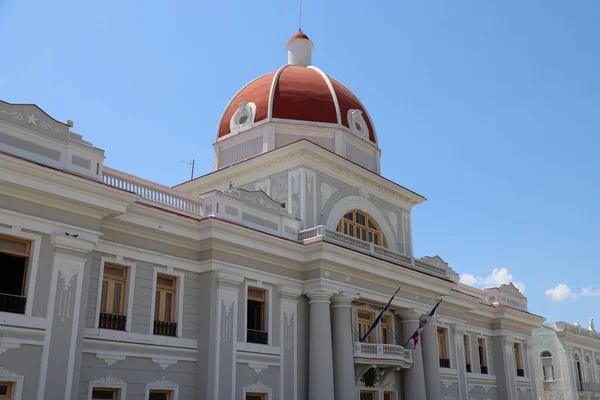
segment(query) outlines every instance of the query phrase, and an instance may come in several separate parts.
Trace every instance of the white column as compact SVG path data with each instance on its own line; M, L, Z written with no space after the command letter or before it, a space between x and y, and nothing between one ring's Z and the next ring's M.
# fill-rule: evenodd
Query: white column
M437 338L437 326L435 318L432 318L422 334L421 343L421 349L424 367L424 375L427 400L438 400L441 398L441 394L439 372L439 358Z
M422 343L418 343L417 348L412 354L413 365L410 369L404 370L404 398L408 400L424 400L427 398L426 394L422 352ZM403 336L404 342L406 342L416 330L419 325L419 319L420 313L414 312L405 312L400 314L402 318Z
M331 329L330 310L330 299L333 293L325 291L315 291L306 294L310 300L310 327L309 350L309 400L334 400L334 380Z
M456 368L458 372L458 376L459 398L468 399L468 387L466 371L466 357L464 349L464 337L465 333L464 326L454 324L452 328L454 336L454 343L456 351Z
M335 339L333 342L333 357L335 392L335 396L336 400L341 400L354 399L356 396L356 388L354 374L354 364L353 349L352 326L351 307L352 297L340 293L332 298L332 334Z
M537 372L533 370L533 361L532 357L534 356L532 347L533 345L533 339L528 339L524 342L525 348L525 352L527 369L526 370L526 375L530 380L531 390L533 399L537 399L537 393L535 372Z

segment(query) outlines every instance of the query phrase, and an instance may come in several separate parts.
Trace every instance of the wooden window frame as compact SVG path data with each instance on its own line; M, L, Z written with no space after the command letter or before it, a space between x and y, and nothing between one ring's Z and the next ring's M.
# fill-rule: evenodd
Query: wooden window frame
M267 332L267 314L266 310L267 306L267 290L265 289L252 286L248 286L247 291L247 302L252 301L259 303L262 303L262 329L259 329L260 331ZM250 294L251 291L259 292L262 295L259 297L251 297ZM246 328L248 329L248 319Z
M154 393L157 394L167 394L167 400L173 400L173 392L172 390L164 389L150 389L148 393L148 397L150 397L150 394Z
M373 322L375 317L373 311L370 311L358 309L357 312L357 318L358 332L360 337L358 339L360 340L366 333ZM375 336L371 333L366 339L365 343L370 343L372 344L376 342ZM370 315L369 319L364 318L359 315L362 313ZM366 324L366 330L363 332L361 332L361 325Z
M373 217L361 210L354 209L344 213L337 225L337 231L344 234L352 237L361 240L386 248L388 247L387 242L382 230ZM365 219L365 223L364 225L357 223L357 215L359 215ZM365 239L358 232L363 230L365 231ZM352 221L346 218L348 214L352 214ZM377 234L379 243L376 244L374 238ZM369 222L373 225L373 227L369 226ZM370 240L369 234L372 235Z
M0 246L0 253L7 254L13 256L24 258L25 264L23 275L23 280L21 285L20 296L27 296L27 287L29 267L30 262L32 254L32 240L30 240L18 237L2 234L0 232L0 241L3 241L21 243L25 245L25 251L22 252L8 249L2 249Z
M100 312L107 314L114 314L114 288L116 283L120 283L123 289L119 300L120 302L118 310L119 310L118 315L125 316L125 299L127 295L128 283L128 267L110 263L105 263L103 270L102 285L103 287L106 281L108 284L106 299L104 299L104 292L102 287L101 293L102 299L101 298ZM107 275L106 271L108 267L123 271L123 277L119 277L112 275ZM105 302L105 306L103 310L102 306L102 302Z
M393 344L393 338L391 332L391 327L393 320L391 316L385 315L384 315L381 320L381 343L384 344ZM387 328L387 335L383 332L385 332L384 327Z
M4 386L5 385L6 385L8 389L6 395L0 395L0 399L6 399L8 400L13 399L13 394L15 391L15 382L9 381L0 381L0 385Z
M480 367L483 366L487 367L487 355L486 350L487 352L486 345L486 339L481 337L478 337L478 353L480 365Z
M157 273L156 277L155 298L154 321L169 322L173 323L177 321L176 311L178 286L178 278L167 274ZM166 314L166 298L168 293L172 293L171 310L171 320L167 320L165 316ZM159 283L159 278L171 279L174 284L169 286Z
M243 400L245 400L249 397L247 396L257 396L261 399L259 400L266 400L266 395L265 393L247 392L249 393L245 393L244 397L246 398Z
M378 391L368 390L360 390L359 393L359 400L361 396L360 395L364 393L365 394L371 394L373 399L377 400L379 396L379 392Z
M448 344L448 329L443 327L438 327L437 329L438 347L438 357L441 359L449 359ZM443 349L441 348L442 343L443 345Z
M514 352L516 365L516 368L524 370L523 365L522 354L521 345L519 342L515 342L513 345Z
M391 396L390 400L395 400L396 398L396 393L394 392L389 391L385 391L384 394L384 400L386 400L386 395L387 395Z
M96 386L92 388L91 400L92 399L93 400L94 398L93 391L96 390L108 391L112 391L113 395L112 400L118 400L120 397L120 389L116 388L105 387L97 386Z
M465 335L467 334L463 335L463 343L465 355L465 360L466 364L471 364L471 358L469 342L469 335Z

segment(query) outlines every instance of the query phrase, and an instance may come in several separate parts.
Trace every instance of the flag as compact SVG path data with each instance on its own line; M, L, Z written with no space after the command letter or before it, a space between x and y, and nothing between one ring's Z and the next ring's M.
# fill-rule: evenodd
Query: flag
M419 326L407 342L404 347L406 348L407 345L412 342L413 344L413 352L416 348L419 340L420 335L436 312L438 307L442 301L441 299L426 317L420 322Z
M365 341L378 324L381 319L386 311L387 311L396 295L399 292L400 288L399 286L398 288L392 296L384 308L383 308L366 333L360 340L360 342L365 342Z

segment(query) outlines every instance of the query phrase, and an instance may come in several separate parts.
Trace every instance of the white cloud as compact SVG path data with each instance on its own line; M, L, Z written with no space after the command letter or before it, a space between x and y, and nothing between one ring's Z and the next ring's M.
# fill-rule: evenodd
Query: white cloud
M568 299L576 298L577 296L569 287L569 286L563 283L559 283L556 287L549 289L545 290L545 294L555 301L564 301Z
M460 282L468 285L482 288L497 287L502 284L507 284L512 282L515 287L517 287L523 294L525 291L525 286L523 282L513 280L513 275L509 272L507 268L494 268L491 274L484 277L466 273L464 274L460 274Z
M580 294L581 296L590 297L599 297L600 295L600 289L594 290L590 287L586 287L588 288L583 288Z

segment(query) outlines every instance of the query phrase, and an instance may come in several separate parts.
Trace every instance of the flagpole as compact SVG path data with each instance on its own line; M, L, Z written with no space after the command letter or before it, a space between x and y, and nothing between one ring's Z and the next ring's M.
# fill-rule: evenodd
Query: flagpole
M381 311L370 327L369 329L361 339L360 337L360 342L364 342L375 328L377 326L383 315L387 310L395 297L400 290L401 286L399 286L397 290L394 293L386 305Z

